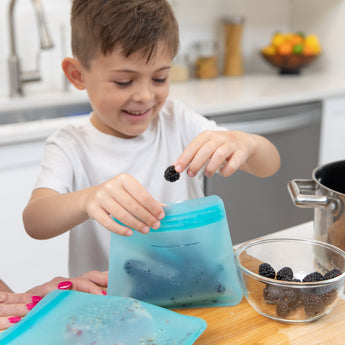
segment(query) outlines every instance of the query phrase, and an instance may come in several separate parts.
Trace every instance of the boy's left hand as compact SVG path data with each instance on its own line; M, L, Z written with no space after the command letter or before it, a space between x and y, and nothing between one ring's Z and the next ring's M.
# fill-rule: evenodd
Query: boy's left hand
M219 173L224 176L228 177L245 164L250 156L257 149L257 142L253 136L244 132L234 131L216 131L206 130L198 136L188 145L184 151L176 161L175 166L176 171L182 173L188 166L187 174L192 178L205 166L204 175L211 178L219 168Z

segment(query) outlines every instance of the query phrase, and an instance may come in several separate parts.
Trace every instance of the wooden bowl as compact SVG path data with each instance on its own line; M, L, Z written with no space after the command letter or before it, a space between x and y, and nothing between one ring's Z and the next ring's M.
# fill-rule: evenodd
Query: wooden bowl
M279 54L271 55L261 52L261 54L266 61L272 65L279 68L279 74L300 74L301 68L305 67L314 61L319 55L305 55L299 54L281 55Z

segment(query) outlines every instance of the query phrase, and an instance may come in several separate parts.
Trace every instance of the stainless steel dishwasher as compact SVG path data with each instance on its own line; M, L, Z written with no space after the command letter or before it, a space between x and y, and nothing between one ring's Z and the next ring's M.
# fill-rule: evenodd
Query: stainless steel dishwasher
M224 202L233 243L238 243L299 224L313 219L313 211L308 209L298 209L292 202L287 190L287 184L290 180L300 176L311 176L312 170L318 166L322 102L313 102L303 104L263 109L252 111L209 116L220 125L233 130L238 130L263 135L276 145L280 153L282 162L279 172L269 178L258 178L240 171L235 172L231 177L225 178L218 174L210 178L205 178L204 185L206 195L216 194L222 198Z

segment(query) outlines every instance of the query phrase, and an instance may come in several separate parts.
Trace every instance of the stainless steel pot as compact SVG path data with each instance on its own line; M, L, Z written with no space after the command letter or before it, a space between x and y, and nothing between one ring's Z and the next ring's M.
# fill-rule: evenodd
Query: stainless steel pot
M334 245L345 251L345 216L344 212L345 196L345 160L334 162L315 168L312 173L312 179L297 179L291 180L288 184L288 188L291 197L296 206L307 208L314 208L314 238Z

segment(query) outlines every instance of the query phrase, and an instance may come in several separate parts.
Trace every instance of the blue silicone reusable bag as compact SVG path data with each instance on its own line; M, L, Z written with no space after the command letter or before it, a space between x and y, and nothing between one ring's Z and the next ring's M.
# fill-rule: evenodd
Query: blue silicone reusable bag
M172 311L129 298L110 296L102 296L73 291L62 291L54 290L43 299L17 324L0 334L0 345L112 345L116 344L127 345L192 345L195 341L206 328L206 322L200 318L178 314Z
M157 230L152 230L147 234L142 234L134 231L133 236L129 237L112 234L109 264L109 280L108 293L112 295L131 297L167 308L174 308L216 306L229 306L238 304L242 298L242 290L238 272L234 263L234 254L223 202L217 195L168 204L165 208L166 216L161 222L161 227Z

